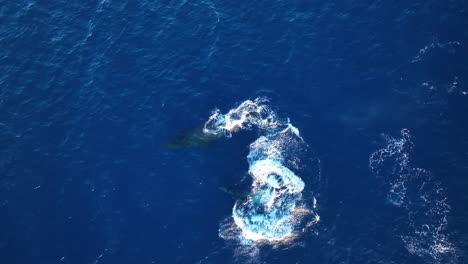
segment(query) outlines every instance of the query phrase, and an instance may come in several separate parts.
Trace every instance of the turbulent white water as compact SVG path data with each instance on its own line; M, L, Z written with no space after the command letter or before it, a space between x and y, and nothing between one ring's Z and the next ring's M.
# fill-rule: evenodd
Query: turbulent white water
M306 145L299 133L298 129L291 124L288 119L283 120L277 117L276 113L269 108L265 99L257 98L258 99L245 101L224 115L218 110L214 111L205 125L204 133L223 135L231 137L234 132L247 129L258 129L262 135L250 145L250 151L247 157L249 165L249 173L253 180L250 193L246 199L236 201L232 211L233 222L220 229L220 236L225 237L232 236L233 231L240 230L240 238L246 241L267 242L276 242L287 241L297 235L302 217L313 212L304 206L301 193L305 186L304 182L291 170L298 166L300 159L295 154ZM319 217L315 213L313 221L318 221Z
M439 182L436 181L431 173L425 169L414 167L411 162L410 156L413 146L409 130L403 129L401 132L401 138L396 139L387 136L387 146L375 152L370 156L369 163L370 168L373 172L384 180L388 188L387 197L387 201L391 204L404 209L407 214L407 222L405 228L398 231L401 238L407 250L411 253L419 256L427 260L431 263L456 263L457 257L456 249L449 239L447 218L450 211L450 207L447 201L444 189Z

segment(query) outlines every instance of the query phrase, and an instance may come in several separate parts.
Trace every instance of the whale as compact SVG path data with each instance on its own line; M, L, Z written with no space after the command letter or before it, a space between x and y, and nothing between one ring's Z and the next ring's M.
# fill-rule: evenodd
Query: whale
M206 145L219 139L223 136L219 134L209 133L204 132L204 124L200 124L183 130L178 133L172 138L162 144L164 148L174 149L189 148L198 148L205 147Z

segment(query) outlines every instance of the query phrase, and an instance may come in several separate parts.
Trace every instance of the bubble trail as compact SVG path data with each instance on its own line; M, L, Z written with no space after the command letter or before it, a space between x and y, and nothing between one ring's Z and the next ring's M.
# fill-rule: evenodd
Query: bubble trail
M268 101L262 97L254 100L247 100L225 114L216 109L209 118L204 127L204 133L229 137L236 131L258 129L262 135L250 145L250 150L247 158L249 166L249 173L253 181L250 193L245 200L237 200L232 211L232 217L234 224L240 231L240 238L249 241L273 243L287 241L295 237L302 218L306 215L312 213L302 202L302 192L305 186L304 182L291 170L297 166L299 159L295 154L307 145L299 134L298 129L291 124L288 119L280 119L267 105ZM314 220L318 221L319 216L315 214Z

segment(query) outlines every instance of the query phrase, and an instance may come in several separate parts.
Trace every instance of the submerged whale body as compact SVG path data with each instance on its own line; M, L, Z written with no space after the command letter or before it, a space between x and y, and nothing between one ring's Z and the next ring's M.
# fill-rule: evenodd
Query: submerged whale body
M212 133L204 133L204 124L187 129L183 130L174 137L168 141L163 144L163 147L174 149L196 147L201 147L218 139L221 138L221 135Z
M249 188L233 185L235 186L226 186L228 185L218 188L222 191L230 195L235 200L241 200L245 199L249 196L250 192Z

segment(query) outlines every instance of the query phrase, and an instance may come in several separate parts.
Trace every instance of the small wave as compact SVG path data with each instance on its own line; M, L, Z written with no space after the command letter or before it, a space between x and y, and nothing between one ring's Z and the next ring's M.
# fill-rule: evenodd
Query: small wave
M262 97L257 99L244 101L238 107L231 110L226 114L222 114L219 110L214 110L204 127L204 133L231 137L233 133L242 130L259 129L262 135L250 145L250 150L247 158L249 165L249 173L253 181L250 193L246 199L236 201L232 211L232 220L224 223L220 229L220 236L226 239L234 238L239 239L246 244L257 242L275 243L289 241L298 235L301 223L305 215L313 215L313 222L319 221L319 216L303 203L301 194L306 184L290 169L296 169L300 160L296 155L300 149L307 146L299 133L299 130L290 123L288 119L280 119L273 110L268 107L268 101ZM306 225L310 226L311 222Z
M410 155L414 146L409 129L402 129L400 138L386 137L387 146L371 154L369 164L371 171L382 179L388 189L387 194L387 203L404 209L407 216L407 227L401 228L399 235L408 251L432 263L456 263L457 257L457 251L449 237L447 217L450 212L450 207L447 201L445 191L440 182L436 181L431 173L425 169L414 167L411 162Z

